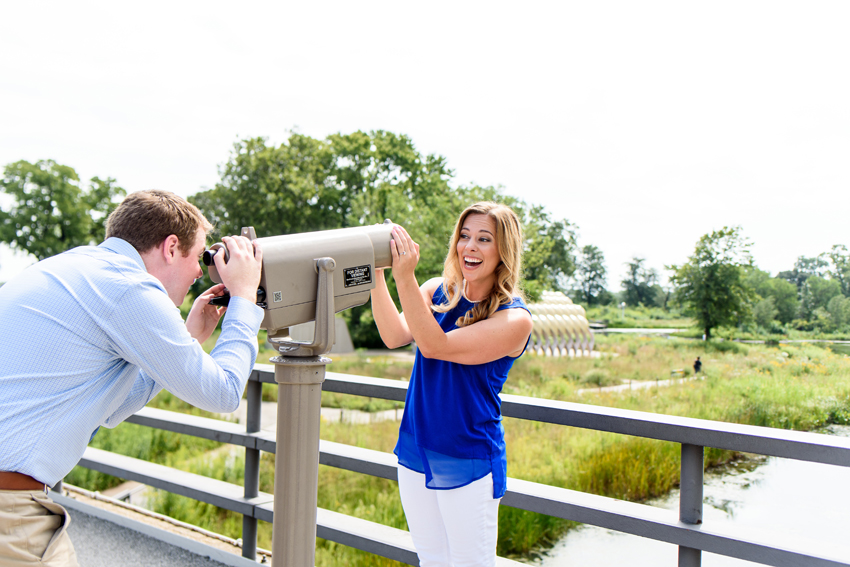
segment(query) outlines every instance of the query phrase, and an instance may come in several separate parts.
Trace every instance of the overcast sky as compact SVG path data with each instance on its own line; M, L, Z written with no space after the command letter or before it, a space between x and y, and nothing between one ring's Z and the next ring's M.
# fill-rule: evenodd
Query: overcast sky
M850 2L757 1L477 2L171 2L3 2L0 11L0 166L19 160L52 159L75 168L82 177L113 177L129 191L160 187L187 196L214 184L235 140L259 135L281 143L292 129L319 139L336 132L382 129L410 136L420 152L445 155L460 184L495 185L578 225L580 243L600 246L607 259L610 289L618 291L624 262L637 255L656 268L685 261L702 233L738 224L752 241L756 264L772 273L791 268L798 255L814 256L850 239L846 223L850 165ZM0 252L0 282L20 267L6 249Z

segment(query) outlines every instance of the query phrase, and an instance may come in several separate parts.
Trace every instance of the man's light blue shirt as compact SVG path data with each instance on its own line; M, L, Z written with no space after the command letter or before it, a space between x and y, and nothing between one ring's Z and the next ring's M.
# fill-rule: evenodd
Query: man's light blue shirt
M39 262L0 288L0 470L24 473L52 486L75 467L94 431L100 426L113 427L140 409L163 388L195 406L214 412L233 412L237 407L257 354L257 333L263 317L262 309L242 298L232 298L222 323L222 332L213 351L207 355L189 332L161 282L147 272L141 257L134 247L122 239L110 238L99 246L80 247Z

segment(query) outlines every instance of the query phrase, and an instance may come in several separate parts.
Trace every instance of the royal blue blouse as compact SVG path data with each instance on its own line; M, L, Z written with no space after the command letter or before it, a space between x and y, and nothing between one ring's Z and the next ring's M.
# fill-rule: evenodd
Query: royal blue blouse
M485 364L469 365L427 358L418 349L407 393L398 441L394 451L402 466L425 475L427 487L433 489L451 489L461 487L492 473L495 498L502 498L506 489L506 454L499 395L516 358L507 356ZM445 333L457 328L456 321L475 305L463 296L456 307L449 312L433 314ZM520 298L515 298L511 303L500 306L499 310L513 308L528 309ZM432 300L435 305L447 302L441 285L434 294Z

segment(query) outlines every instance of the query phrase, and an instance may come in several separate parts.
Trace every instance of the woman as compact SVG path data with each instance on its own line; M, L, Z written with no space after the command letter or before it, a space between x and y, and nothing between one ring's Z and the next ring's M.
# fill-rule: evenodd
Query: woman
M442 566L495 565L499 502L506 489L506 456L499 395L513 361L525 351L533 324L518 287L521 273L522 231L517 215L509 208L489 201L469 206L459 218L453 234L442 277L431 279L419 287L413 273L419 258L419 247L401 226L394 227L391 247L393 258L392 270L403 312L399 313L391 298L382 273L372 294L372 311L382 339L389 349L416 342L417 350L395 453L399 458L398 477L401 500L422 567Z

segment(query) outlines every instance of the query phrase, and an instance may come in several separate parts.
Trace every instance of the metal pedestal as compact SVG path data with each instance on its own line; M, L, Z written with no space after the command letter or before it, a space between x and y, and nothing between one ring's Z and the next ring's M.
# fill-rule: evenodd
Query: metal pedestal
M277 443L275 462L273 545L273 567L312 567L315 563L319 438L321 401L321 385L325 378L325 366L332 360L322 356L300 358L294 357L277 357L270 359L275 365L275 379L278 384Z

